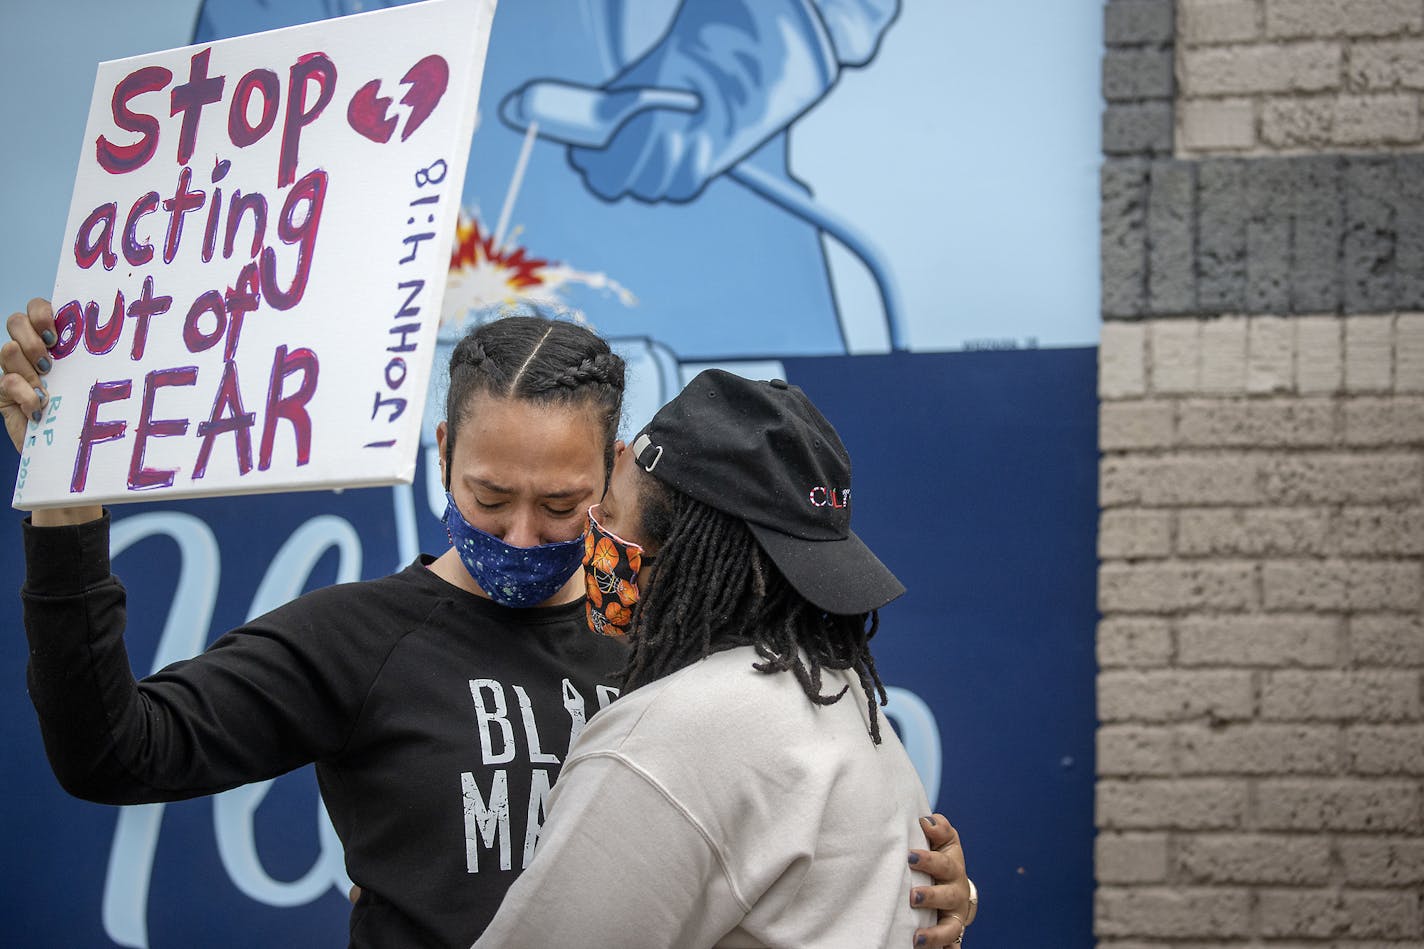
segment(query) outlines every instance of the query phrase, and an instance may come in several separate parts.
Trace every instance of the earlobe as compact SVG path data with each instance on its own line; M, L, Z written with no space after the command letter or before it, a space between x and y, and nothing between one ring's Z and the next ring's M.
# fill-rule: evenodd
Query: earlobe
M449 473L446 469L446 442L448 431L447 422L443 420L438 423L436 430L437 454L441 475L441 483L449 487L450 483Z

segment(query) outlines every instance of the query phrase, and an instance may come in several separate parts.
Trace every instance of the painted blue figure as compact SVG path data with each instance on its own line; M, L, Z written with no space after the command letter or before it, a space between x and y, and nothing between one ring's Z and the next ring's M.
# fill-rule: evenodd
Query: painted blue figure
M584 0L575 4L507 0L497 10L482 87L480 115L463 195L469 218L458 235L435 362L440 366L469 324L520 302L567 309L587 318L630 365L626 418L634 430L699 370L712 363L757 378L786 377L778 357L846 353L849 337L887 340L904 349L894 283L879 254L856 228L819 206L788 169L788 128L829 93L845 68L868 64L898 10L898 0L618 0ZM361 11L360 0L205 0L194 39L200 42ZM822 235L849 247L874 276L882 306L838 312ZM425 505L437 518L444 505L433 457L438 392L424 419ZM397 489L402 557L416 552L414 494ZM876 325L849 329L851 318Z
M464 235L486 243L467 276L452 272L450 321L458 323L468 311L514 301L558 302L581 312L609 339L656 340L694 373L704 363L848 352L833 292L822 236L846 243L876 274L886 312L856 315L882 324L878 335L896 338L893 289L868 241L819 206L789 172L787 129L829 93L845 68L868 64L898 11L898 0L585 0L574 4L507 0L496 13L464 199L474 219ZM313 0L276 4L263 0L205 0L194 39L200 42L360 10L356 0ZM653 408L681 388L681 379L668 379L648 401ZM637 367L637 344L623 349Z

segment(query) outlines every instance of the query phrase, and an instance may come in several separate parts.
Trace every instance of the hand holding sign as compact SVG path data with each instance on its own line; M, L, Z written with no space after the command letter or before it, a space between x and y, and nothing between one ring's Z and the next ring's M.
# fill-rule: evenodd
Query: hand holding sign
M419 432L493 3L435 1L100 65L50 315L44 316L48 347L27 315L13 327L2 396L8 430L24 452L13 504L26 508L138 499L143 494L190 496L409 482L414 473ZM36 420L41 388L55 393Z
M21 450L27 428L31 422L41 423L48 398L43 377L53 367L43 338L54 339L54 319L48 300L38 299L30 300L25 313L14 312L7 321L8 339L0 349L0 369L4 369L0 381L0 411L3 415L7 432L16 450Z
M8 339L0 350L0 412L4 418L7 431L17 450L22 450L26 441L51 443L55 435L53 426L62 398L50 399L45 379L54 365L47 343L57 338L53 311L47 300L37 298L29 301L25 311L12 314L7 323ZM102 516L102 507L92 504L78 504L64 507L54 507L34 511L32 521L35 526L56 526L89 522Z

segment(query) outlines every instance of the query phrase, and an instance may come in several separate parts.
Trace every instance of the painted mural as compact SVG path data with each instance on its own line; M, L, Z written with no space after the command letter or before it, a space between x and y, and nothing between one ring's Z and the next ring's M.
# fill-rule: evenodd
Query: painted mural
M887 710L938 807L961 829L986 910L972 935L981 947L1033 945L1051 928L1054 945L1091 946L1092 653L1096 468L1096 130L1061 135L1066 115L1095 124L1099 4L1036 0L1012 11L983 0L502 0L496 13L440 323L436 364L414 484L384 489L191 501L115 508L114 567L131 591L129 650L138 673L196 653L222 631L317 585L384 574L446 544L434 432L441 406L439 368L469 325L529 306L558 312L605 335L630 364L625 430L633 430L705 366L801 384L837 425L856 462L857 531L903 579L911 594L885 611L876 653L893 698ZM7 799L20 830L19 854L3 872L7 904L28 945L213 946L344 944L348 881L309 769L202 801L112 809L67 799L50 778L23 689L24 651L15 602L3 652ZM190 19L195 44L360 11L352 0L182 0L173 15ZM1077 54L1011 55L1025 31L1044 30ZM12 577L23 571L14 549L4 553ZM1020 118L987 129L990 115Z

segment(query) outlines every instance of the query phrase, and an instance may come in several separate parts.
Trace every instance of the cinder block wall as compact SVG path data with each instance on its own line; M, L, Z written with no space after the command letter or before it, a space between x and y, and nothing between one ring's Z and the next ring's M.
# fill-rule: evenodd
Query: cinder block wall
M1424 75L1424 0L1107 0L1103 89L1101 416L1096 936L1113 949L1219 946L1362 949L1424 948L1424 142L1419 124Z
M1179 54L1181 89L1178 112L1179 149L1182 154L1264 153L1413 146L1421 145L1420 100L1424 85L1424 6L1411 0L1191 0L1181 0Z

